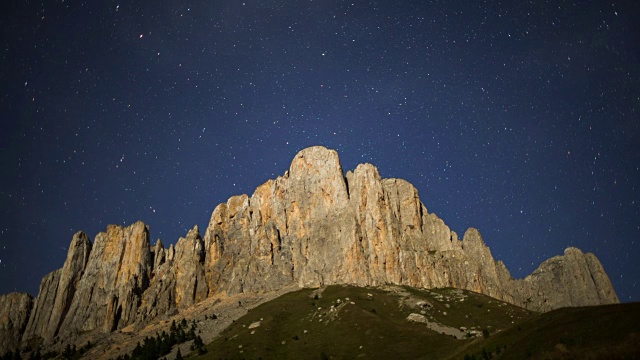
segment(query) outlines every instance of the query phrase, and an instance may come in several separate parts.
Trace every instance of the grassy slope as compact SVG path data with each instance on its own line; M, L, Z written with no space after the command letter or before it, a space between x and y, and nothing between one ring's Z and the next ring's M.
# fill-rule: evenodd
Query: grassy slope
M258 307L223 331L218 339L208 345L208 353L202 358L211 359L225 358L272 359L375 358L443 358L472 343L473 339L458 340L452 337L430 330L425 324L406 321L408 314L423 312L428 319L452 327L474 328L479 332L485 328L493 332L507 328L533 316L529 311L477 294L449 289L441 289L428 291L396 287L393 291L345 286L331 286L324 290L319 299L313 299L314 289L305 289L291 293ZM261 326L249 330L249 324L261 320ZM432 307L420 307L415 303L426 300ZM330 311L332 304L337 310Z
M609 305L603 306L560 309L531 318L503 332L491 336L485 340L476 342L464 350L458 352L458 358L462 358L465 354L474 355L481 360L482 349L493 351L494 358L509 359L631 359L640 358L640 302L631 304ZM496 350L499 346L501 348L499 357Z
M473 356L477 359L489 358L510 359L627 359L640 358L640 303L620 305L562 309L543 314L539 314L475 293L452 289L421 290L403 287L377 288L362 288L347 286L330 286L323 291L318 299L313 296L318 292L311 288L289 293L255 308L222 332L219 337L207 346L208 353L200 358L207 359L349 359L357 358L396 359L462 359L466 356ZM488 330L488 338L480 336L460 340L429 329L425 324L412 322L406 319L410 313L422 313L427 319L447 326L477 331ZM259 320L261 325L249 330L249 325ZM429 302L427 306L416 305L421 301Z

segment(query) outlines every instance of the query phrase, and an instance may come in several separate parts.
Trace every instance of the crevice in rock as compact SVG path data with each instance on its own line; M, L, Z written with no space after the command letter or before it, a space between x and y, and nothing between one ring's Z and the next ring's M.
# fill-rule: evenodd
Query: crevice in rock
M343 177L346 191L347 196L347 200L350 200L350 192L348 179L345 175L345 177Z

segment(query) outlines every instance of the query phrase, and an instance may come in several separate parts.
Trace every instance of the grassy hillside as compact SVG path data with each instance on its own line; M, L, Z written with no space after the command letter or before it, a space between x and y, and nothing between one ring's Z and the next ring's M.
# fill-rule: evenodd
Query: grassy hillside
M564 309L540 314L475 293L457 289L437 289L427 290L396 286L377 288L364 288L349 286L331 286L321 289L283 290L276 294L240 294L230 297L210 299L180 313L140 330L127 329L87 342L81 341L82 349L67 348L46 355L61 358L156 359L160 357L170 359L196 348L188 357L203 359L478 359L640 359L640 303ZM27 352L21 358L39 358ZM7 354L6 358L14 359L16 354Z
M454 289L419 290L405 287L365 288L346 286L331 286L324 289L305 289L287 294L257 307L223 331L218 338L206 346L208 352L198 358L205 359L352 359L357 358L400 359L640 359L640 303L564 309L538 314L476 293Z
M561 309L530 318L502 332L492 335L487 339L483 339L456 353L456 358L471 358L482 359L490 357L504 359L640 359L640 303Z
M402 287L388 287L383 289L361 288L346 286L330 286L323 290L305 289L291 293L257 307L223 331L217 339L207 346L208 353L200 357L206 359L288 359L407 358L446 358L490 334L504 330L532 318L535 314L524 309L475 293L454 289L420 290Z

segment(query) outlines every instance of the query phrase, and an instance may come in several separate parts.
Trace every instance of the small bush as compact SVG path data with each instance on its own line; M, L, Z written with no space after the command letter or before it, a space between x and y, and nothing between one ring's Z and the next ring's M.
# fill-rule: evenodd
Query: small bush
M485 360L493 359L491 358L493 357L492 353L483 348L482 351L482 358Z
M42 356L40 352L40 349L38 349L34 352L32 352L29 358L29 360L42 360Z

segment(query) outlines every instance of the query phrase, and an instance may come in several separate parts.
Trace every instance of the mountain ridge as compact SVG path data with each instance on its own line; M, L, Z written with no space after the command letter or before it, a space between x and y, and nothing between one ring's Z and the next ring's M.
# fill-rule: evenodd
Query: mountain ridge
M382 179L374 165L362 164L344 174L336 151L318 146L299 151L284 175L258 186L252 195L237 195L215 207L203 237L197 225L174 245L165 249L161 241L151 246L148 226L139 221L129 226L110 225L91 242L84 232L75 233L63 267L44 276L37 298L17 293L0 296L0 353L25 345L44 346L59 341L70 342L80 334L94 331L107 333L133 325L141 327L160 316L173 314L218 294L263 293L294 285L302 288L339 284L370 286L393 284L425 288L453 287L470 290L536 311L548 311L562 307L607 304L619 302L611 283L597 257L574 248L567 248L563 254L544 261L534 272L523 279L513 279L503 262L494 260L478 229L469 228L461 240L440 218L426 209L413 185L402 179Z

